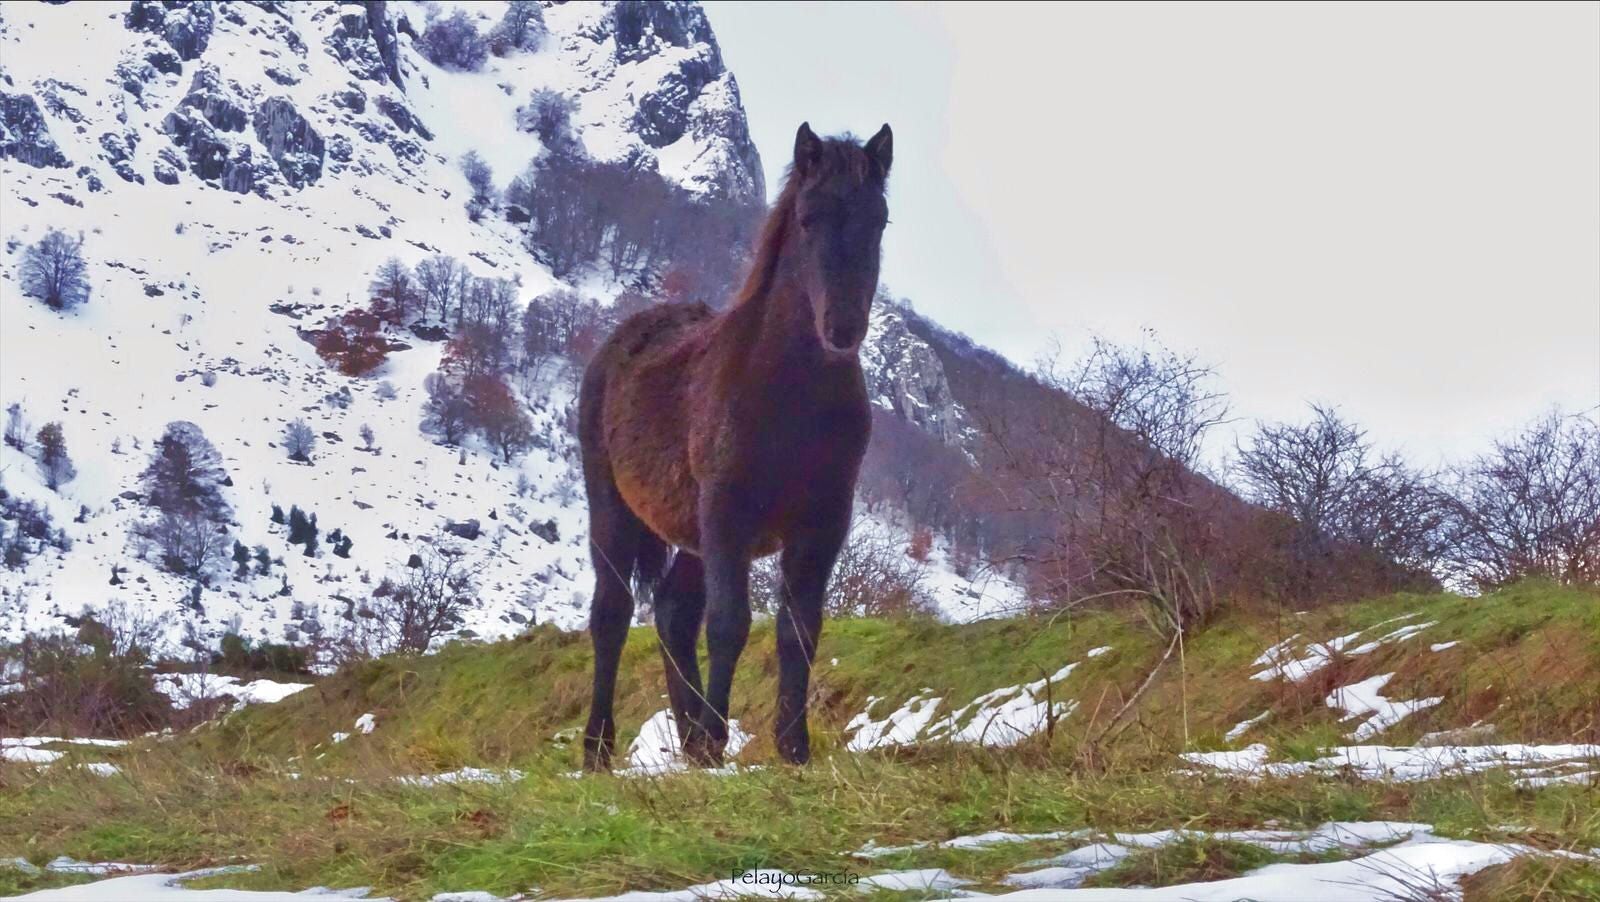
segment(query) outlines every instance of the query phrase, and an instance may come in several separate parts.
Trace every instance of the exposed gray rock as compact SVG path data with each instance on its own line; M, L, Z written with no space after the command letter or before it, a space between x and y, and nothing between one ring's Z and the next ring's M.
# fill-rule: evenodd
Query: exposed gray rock
M11 158L34 167L66 167L70 164L50 134L44 117L36 100L30 94L11 94L0 92L0 158Z
M161 130L186 152L189 169L201 180L222 180L227 173L233 150L232 144L218 135L215 129L198 108L181 105L162 120Z
M403 90L395 30L389 19L386 0L369 0L359 6L347 2L340 7L340 19L324 42L329 50L360 78L371 81L392 83Z
M98 142L102 150L102 158L108 162L119 177L129 182L143 183L143 178L132 167L131 158L134 148L138 142L138 133L133 131L119 132L106 132L101 135Z
M196 0L192 2L179 2L175 0L133 0L124 18L124 25L131 30L160 34L181 60L196 60L205 50L215 26L215 10L211 0Z
M325 149L322 137L288 99L279 97L266 99L256 110L254 116L255 136L278 166L287 182L296 187L302 187L317 180L321 176Z
M954 399L940 359L929 345L910 331L898 311L886 304L874 308L868 333L863 343L861 356L869 397L874 405L892 412L946 444L958 445L964 442L969 428L964 411Z
M444 526L445 531L468 541L475 540L481 533L480 521L476 519L470 519L462 522L450 521Z
M182 156L178 154L174 148L169 146L161 148L157 155L158 158L152 169L153 175L157 181L166 184L175 184L179 181L181 173L187 170L187 166ZM149 293L149 285L145 292Z
M235 86L225 86L215 66L203 63L193 75L188 93L178 104L198 109L210 124L221 130L234 132L243 131L248 121L249 117Z
M406 105L383 95L379 95L375 99L376 106L385 115L403 132L414 132L424 139L429 140L433 139L433 134L414 116Z
M533 534L552 544L559 543L560 537L558 525L554 519L549 519L543 522L531 522L528 527Z

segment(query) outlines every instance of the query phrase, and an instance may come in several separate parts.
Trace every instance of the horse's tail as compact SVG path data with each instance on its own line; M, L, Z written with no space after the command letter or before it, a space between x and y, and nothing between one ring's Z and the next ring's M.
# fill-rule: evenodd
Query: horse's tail
M656 591L666 576L669 564L669 549L665 542L645 528L639 542L633 573L633 593L637 604L642 607L652 607Z

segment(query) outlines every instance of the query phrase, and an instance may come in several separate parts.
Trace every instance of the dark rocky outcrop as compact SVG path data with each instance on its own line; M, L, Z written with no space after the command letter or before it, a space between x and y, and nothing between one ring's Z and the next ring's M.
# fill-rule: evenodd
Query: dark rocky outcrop
M124 25L131 30L160 34L181 60L196 60L206 49L215 26L215 9L211 0L196 0L192 2L180 2L176 0L133 0L124 18Z
M154 165L152 171L156 180L164 184L176 184L180 178L180 173L187 171L187 166L182 156L172 147L163 147L157 154L158 159ZM145 292L149 294L149 285Z
M225 87L216 68L210 65L202 65L194 74L187 94L178 105L196 108L212 126L225 131L237 132L243 131L250 118L240 99L236 90Z
M659 3L654 0L622 0L616 4L613 16L616 58L621 61L643 58L652 55L660 44L686 48L701 44L707 45L711 53L710 65L719 71L724 67L709 21L699 4L680 0Z
M70 164L51 135L37 101L30 94L12 94L0 92L0 158L11 158L34 167L65 167Z
M201 180L220 180L227 174L229 161L233 151L232 143L219 136L212 125L197 108L181 105L162 120L161 129L179 147L185 151L189 169Z
M409 133L414 132L426 140L431 140L433 135L411 112L405 104L394 100L388 97L381 95L375 98L376 107L385 115L403 132Z
M321 176L325 151L324 141L315 128L286 98L275 97L264 100L254 113L254 128L256 137L279 168L287 182L296 187L302 187L315 181Z
M469 541L477 539L481 533L480 521L475 518L460 522L452 521L448 522L444 528L446 532Z
M138 132L128 131L124 132L106 132L99 137L98 142L102 150L102 158L106 160L119 177L128 182L143 183L143 177L133 169L131 159L134 149L138 142Z
M339 21L326 40L327 48L361 79L392 83L403 90L395 29L389 20L386 0L369 0L359 6L347 3L341 6Z

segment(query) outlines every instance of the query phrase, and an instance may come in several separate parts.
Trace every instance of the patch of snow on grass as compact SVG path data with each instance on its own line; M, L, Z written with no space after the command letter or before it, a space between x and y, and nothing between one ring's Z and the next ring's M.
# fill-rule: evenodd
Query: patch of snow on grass
M35 902L306 902L314 900L360 899L364 902L390 902L385 898L368 898L366 888L338 891L318 887L299 892L257 891L230 889L191 890L183 886L183 881L212 875L238 868L216 868L175 874L143 873L72 886L44 890L17 897ZM118 866L132 869L151 870L148 866Z
M122 747L127 745L127 741L118 739L88 738L67 738L48 736L33 736L14 738L0 738L0 747L27 747L31 748L53 743L102 747Z
M1459 641L1451 641L1447 642L1430 644L1430 651L1435 652L1435 653L1444 651L1456 646L1459 645Z
M1355 745L1324 749L1324 757L1308 762L1268 762L1269 752L1265 744L1256 744L1239 751L1183 753L1184 760L1225 773L1249 777L1288 777L1316 774L1344 773L1372 781L1409 782L1504 768L1523 774L1530 769L1571 762L1591 763L1600 758L1600 745L1563 744L1559 745L1518 745L1399 747Z
M870 715L871 704L847 724L845 730L854 732L846 747L851 751L861 752L879 748L913 743L932 718L942 699L938 697L927 697L919 693L883 720L873 721Z
M1225 734L1224 739L1231 742L1240 737L1253 726L1267 719L1272 712L1268 709L1256 716L1240 722L1234 726Z
M1074 838L1089 835L1086 830L1037 833L1016 833L1004 831L993 831L963 836L941 841L920 842L897 846L879 846L871 840L851 854L857 858L874 859L910 851L929 849L948 849L971 850L1009 843L1031 842Z
M499 771L478 768L469 766L450 772L397 778L397 782L405 785L427 787L468 783L501 784L521 780L524 775L522 771L511 769Z
M1391 702L1379 692L1392 678L1394 673L1375 676L1352 685L1337 689L1325 698L1328 707L1345 710L1347 719L1365 714L1372 714L1348 737L1358 742L1370 738L1414 713L1441 704L1443 697L1433 697L1409 701Z
M616 773L620 776L646 776L687 771L691 766L683 757L674 715L670 709L663 709L651 716L641 728L629 751L629 767ZM724 752L725 759L735 758L750 741L751 735L741 728L737 720L730 720L727 743Z
M0 759L21 763L49 764L63 757L64 753L55 751L21 746L0 748Z
M927 893L934 892L950 892L972 881L957 878L943 868L927 868L882 873L862 878L855 888L862 892L878 891Z
M1281 678L1296 682L1302 681L1321 670L1331 661L1336 653L1351 656L1365 655L1386 644L1407 639L1438 623L1434 621L1402 626L1376 639L1352 647L1353 642L1363 634L1390 623L1419 615L1413 613L1389 619L1362 630L1321 643L1313 643L1306 647L1303 656L1294 656L1293 647L1300 634L1296 634L1270 647L1252 663L1266 668L1252 675L1251 680L1266 681Z
M1382 900L1421 898L1417 886L1425 887L1429 898L1459 898L1459 881L1464 877L1537 851L1526 847L1442 839L1429 834L1414 837L1400 844L1352 859L1310 864L1275 863L1236 878L1155 888L1031 889L992 897L1010 902L1030 902L1048 900L1124 900L1139 902L1159 900L1194 900L1198 902L1232 902L1241 898L1261 902L1302 902L1309 899L1336 899L1346 902L1378 902Z
M155 688L169 697L176 708L186 708L198 701L227 696L235 698L240 705L276 703L289 696L311 687L311 683L282 683L266 679L260 679L247 683L241 683L234 676L196 673L158 674L155 678Z

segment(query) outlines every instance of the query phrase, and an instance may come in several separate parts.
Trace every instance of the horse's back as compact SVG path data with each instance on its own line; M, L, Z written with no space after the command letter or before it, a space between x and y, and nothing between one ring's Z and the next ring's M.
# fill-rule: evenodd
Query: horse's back
M608 386L627 378L645 362L658 357L676 347L699 326L714 317L713 311L702 302L660 303L634 314L617 326L596 352L586 369L580 393L580 440L587 447L602 439L604 408Z
M611 483L638 517L659 537L685 548L697 544L692 476L689 471L687 425L689 418L687 394L690 365L704 328L716 315L707 305L698 302L661 304L636 313L620 324L597 352L586 371L580 398L580 440L591 493L598 478Z

